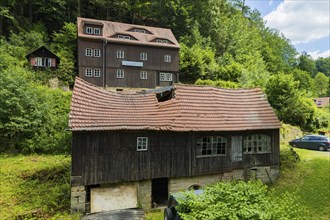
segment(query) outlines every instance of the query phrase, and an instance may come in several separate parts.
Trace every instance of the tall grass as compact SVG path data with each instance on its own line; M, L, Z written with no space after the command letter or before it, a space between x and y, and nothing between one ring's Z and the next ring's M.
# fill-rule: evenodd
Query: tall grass
M70 157L66 155L52 155L42 156L38 155L24 156L16 156L0 155L0 219L59 219L72 219L69 214L70 200Z
M301 200L305 205L308 212L307 217L309 219L321 220L322 219L330 219L330 152L324 152L302 149L294 149L299 155L301 160L295 167L282 170L280 177L276 182L273 187L277 193L275 195L281 196L280 195L286 192L295 192L295 194L301 198Z

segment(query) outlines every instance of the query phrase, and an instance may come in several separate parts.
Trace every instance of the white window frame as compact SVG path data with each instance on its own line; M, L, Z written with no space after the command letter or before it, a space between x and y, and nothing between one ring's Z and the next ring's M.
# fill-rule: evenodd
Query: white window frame
M93 34L94 32L93 28L91 27L86 27L86 34Z
M126 35L118 35L117 38L122 39L126 39L130 40L132 38L130 36Z
M101 77L101 70L97 68L95 69L94 70L94 77Z
M221 156L226 156L227 152L227 138L220 136L204 136L206 137L202 137L197 140L196 145L197 149L196 154L197 157L202 157Z
M164 62L169 63L171 63L171 55L166 54L165 56L164 54Z
M267 153L271 153L271 137L267 135L261 134L255 134L247 136L244 139L243 149L243 153L246 154L250 154Z
M117 58L119 59L123 59L125 57L125 53L124 50L117 50L116 55Z
M134 32L141 33L146 33L146 31L142 29L135 28L134 31Z
M117 69L116 74L118 79L119 78L121 79L124 78L124 70L120 69Z
M94 49L94 57L101 57L101 50L99 49Z
M40 57L36 57L35 60L35 66L37 66L41 67L42 65L42 58Z
M167 40L161 39L157 39L156 42L158 43L162 43L167 44L169 42Z
M93 75L93 69L91 68L86 68L85 71L85 76L88 77L92 77Z
M100 35L101 33L101 29L99 28L94 28L94 34L96 35Z
M172 73L168 73L160 72L159 76L159 80L162 81L167 82L171 82L173 79L173 75Z
M137 137L137 151L147 151L148 149L148 137Z
M86 48L85 51L85 56L92 57L93 55L93 49L91 48Z
M147 53L145 52L141 52L140 55L140 60L145 61L147 61Z
M35 60L35 66L40 67L51 67L52 65L52 58L44 57L36 57Z
M140 79L147 79L147 71L140 71Z

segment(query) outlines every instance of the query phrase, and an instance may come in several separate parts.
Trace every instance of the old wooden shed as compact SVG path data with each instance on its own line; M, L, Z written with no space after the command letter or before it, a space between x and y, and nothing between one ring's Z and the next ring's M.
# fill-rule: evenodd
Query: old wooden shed
M279 167L279 129L281 125L265 96L259 88L249 89L223 89L214 87L177 84L167 87L132 94L103 90L77 77L73 93L69 125L73 135L72 146L72 178L71 199L72 209L76 211L93 212L138 207L150 208L154 204L162 204L167 200L168 193L187 189L191 186L197 185L202 186L224 180L233 179L250 179L259 178L266 182L278 177Z

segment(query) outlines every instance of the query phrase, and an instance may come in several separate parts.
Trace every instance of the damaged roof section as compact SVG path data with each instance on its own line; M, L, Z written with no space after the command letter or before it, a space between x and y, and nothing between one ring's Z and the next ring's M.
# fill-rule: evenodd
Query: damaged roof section
M69 124L70 129L74 131L85 130L155 130L178 131L236 131L281 128L280 123L262 91L258 88L252 89L225 89L207 86L201 86L177 84L167 87L155 89L133 94L123 94L104 90L93 85L77 77L72 97Z
M163 102L169 100L173 98L175 94L174 91L174 86L165 86L167 87L162 87L154 89L144 91L141 93L152 93L156 95L158 102Z

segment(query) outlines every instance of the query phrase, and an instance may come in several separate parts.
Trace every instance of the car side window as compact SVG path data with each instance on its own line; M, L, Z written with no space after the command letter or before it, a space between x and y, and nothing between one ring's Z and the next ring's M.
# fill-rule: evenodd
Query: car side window
M302 140L307 141L305 140L309 140L309 137L303 137Z

